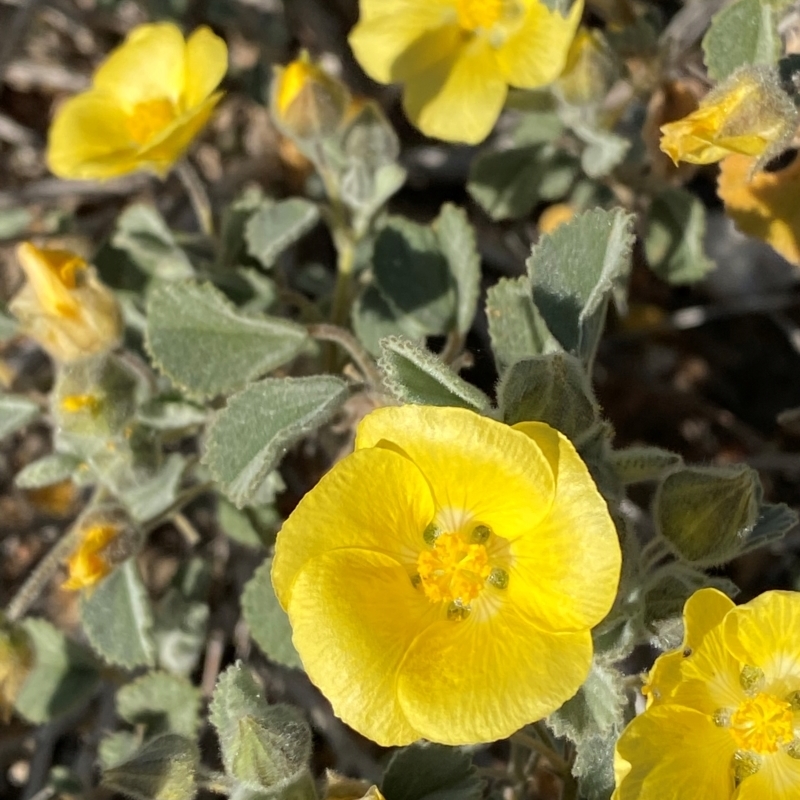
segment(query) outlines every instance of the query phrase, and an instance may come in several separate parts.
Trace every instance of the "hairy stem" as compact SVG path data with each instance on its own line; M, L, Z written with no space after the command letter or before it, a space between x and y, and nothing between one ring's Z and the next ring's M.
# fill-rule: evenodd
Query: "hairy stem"
M208 194L200 176L188 159L183 159L175 165L175 171L185 190L192 206L202 232L209 237L214 237L214 225L212 208Z
M366 381L374 388L379 388L382 383L382 378L372 358L369 354L352 334L344 328L330 324L320 323L307 326L308 333L317 340L335 343L339 345L345 350L362 373Z

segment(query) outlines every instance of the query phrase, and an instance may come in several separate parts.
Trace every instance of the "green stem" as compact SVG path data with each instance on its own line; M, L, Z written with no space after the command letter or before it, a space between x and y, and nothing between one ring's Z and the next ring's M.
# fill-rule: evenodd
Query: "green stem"
M201 230L207 237L214 238L214 225L212 208L207 191L199 175L188 159L184 159L175 164L175 172L183 185L191 204Z
M335 343L341 346L346 351L363 375L365 379L373 388L378 389L382 384L382 377L370 355L350 332L343 328L335 325L321 323L307 326L307 330L312 337L320 341Z
M510 741L537 753L548 760L558 773L563 776L570 775L571 771L568 762L546 744L538 739L525 733L521 730L511 735Z
M333 297L331 316L332 325L344 326L347 322L350 300L353 273L355 262L355 243L349 235L340 235L336 237L338 257L337 262L337 274Z

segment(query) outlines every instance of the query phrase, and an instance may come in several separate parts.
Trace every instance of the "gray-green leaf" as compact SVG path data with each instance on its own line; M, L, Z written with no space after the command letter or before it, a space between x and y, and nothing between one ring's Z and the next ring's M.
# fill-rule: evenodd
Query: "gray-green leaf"
M297 354L307 341L307 334L304 328L283 319L243 315L212 285L192 282L162 283L153 289L148 300L147 346L156 366L178 385L196 397L208 397L240 388L250 381L286 363Z
M167 733L175 733L191 738L197 734L201 700L200 691L185 678L162 672L149 672L123 687L117 694L117 709L120 717L132 725L144 725L145 738Z
M216 414L209 429L204 460L227 497L239 507L253 502L258 489L292 444L327 421L344 402L348 395L347 384L331 375L301 378L267 379L251 386L230 398L227 406Z
M319 221L319 210L315 204L301 198L291 198L274 204L266 203L250 217L245 226L245 238L250 255L254 256L265 268L270 268L281 253L297 241Z
M74 456L60 453L52 453L29 464L15 476L15 483L19 488L28 489L46 487L70 478L81 463L80 459L75 458Z
M251 636L268 658L286 667L302 669L302 663L292 643L292 629L286 612L281 608L274 591L271 580L272 558L267 558L257 570L245 587L242 599L242 610L244 618L250 628Z
M389 800L479 800L483 791L483 783L477 774L468 751L461 748L419 742L397 751L390 760L381 783L381 793Z
M24 398L9 394L0 394L0 440L30 423L40 415L40 410L38 405Z

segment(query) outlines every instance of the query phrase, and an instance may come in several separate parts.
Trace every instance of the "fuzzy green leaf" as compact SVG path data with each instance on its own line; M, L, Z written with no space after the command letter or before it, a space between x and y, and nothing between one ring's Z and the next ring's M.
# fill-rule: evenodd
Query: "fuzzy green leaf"
M50 623L42 619L28 618L21 624L31 641L35 657L33 666L15 702L15 708L24 717L34 723L41 724L63 715L87 700L94 693L99 681L99 672L96 660L87 649L70 640Z
M192 800L196 793L195 773L199 760L199 752L196 743L185 737L170 733L149 740L128 759L105 770L101 782L104 787L121 793L136 800Z
M277 663L290 668L302 669L302 663L292 643L292 629L286 612L281 608L274 591L271 580L272 558L267 558L257 570L245 587L242 599L242 610L244 618L250 628L251 636L268 658Z
M288 785L307 772L311 751L311 732L298 709L285 705L268 705L263 698L263 692L250 673L241 663L237 662L222 674L215 689L208 715L219 736L226 772L250 789L279 789Z
M457 300L456 319L456 330L464 336L469 330L474 318L480 290L480 257L478 253L475 232L464 210L447 202L432 225L437 236L440 249L446 260L456 285Z
M142 736L130 731L118 731L102 738L98 746L98 758L102 769L104 770L126 761L133 757L142 744Z
M216 414L208 431L204 461L228 498L239 507L252 503L258 490L289 447L301 438L326 422L344 402L348 395L348 387L343 381L332 376L317 376L295 379L267 379L251 386L229 399L227 406Z
M702 42L705 63L710 77L718 82L727 77L739 67L746 65L776 64L780 53L780 37L777 30L778 17L772 4L758 0L737 0L714 15L710 26Z
M461 748L419 742L398 750L389 761L380 786L382 794L389 800L479 800L483 792L483 782L477 775L469 752Z
M527 276L514 279L503 278L487 291L486 311L493 352L500 372L517 361L524 358L561 351L561 347L550 331L532 299L532 288Z
M263 506L238 509L223 497L218 499L218 519L220 527L231 539L247 547L262 549L274 541L274 535L280 524L280 519L273 506Z
M40 416L40 410L38 405L21 397L9 394L0 393L0 440L22 428Z
M505 422L510 425L526 421L542 421L557 429L572 441L581 441L599 422L599 407L592 391L585 369L578 359L565 353L555 353L548 355L525 359L517 362L508 369L498 388L498 401Z
M527 146L500 151L486 151L478 155L472 162L468 187L469 193L493 220L520 219L528 216L539 202L559 200L568 193L579 172L579 166L575 159L550 144Z
M121 718L132 725L143 725L145 738L167 733L174 733L191 738L196 736L200 720L201 693L187 679L162 672L149 672L123 687L117 694L117 709Z
M129 559L99 584L90 595L83 596L81 604L81 618L84 630L93 648L108 662L130 669L139 666L153 666L155 661L155 645L152 637L153 619L149 598L138 572L134 559Z
M182 477L187 465L187 459L179 453L171 453L166 458L163 464L142 482L138 482L132 487L121 493L120 497L135 522L141 523L154 519L167 510L176 501Z
M620 480L625 484L632 484L656 480L660 479L664 474L682 463L680 455L659 448L646 446L636 446L614 451L610 455L610 461Z
M173 432L182 431L202 425L206 422L208 415L207 411L199 406L174 397L155 397L140 407L137 412L137 419L144 425L155 430Z
M410 316L401 314L389 304L375 285L368 286L357 299L352 310L352 319L354 331L361 342L374 357L381 354L380 342L384 337L400 335L415 341L422 342L425 337L425 329Z
M727 562L741 553L758 518L761 489L757 473L744 464L726 467L686 467L667 476L660 487L655 499L654 516L660 533L683 560L698 566L713 566Z
M250 217L245 226L245 238L250 255L254 257L266 268L270 268L281 253L308 232L319 221L319 210L315 204L301 198L292 198L273 204L265 204Z
M533 288L534 301L549 329L564 349L577 355L585 362L591 363L602 331L609 299L613 296L618 305L624 304L628 277L631 269L631 254L634 238L632 231L634 217L620 210L608 211L596 209L579 215L556 229L553 233L542 237L526 263Z
M382 353L379 363L387 388L401 401L411 403L444 406L457 406L483 412L490 408L491 402L485 394L461 378L434 354L410 341L395 337L390 337L381 341Z
M128 207L118 219L117 229L112 238L112 243L114 247L125 252L134 264L151 276L167 280L176 280L193 276L194 270L186 254L175 240L174 235L155 208L141 204L135 204Z
M288 362L301 350L308 338L304 328L282 319L241 314L214 286L192 282L161 283L151 291L148 302L147 348L156 366L173 381L195 397L208 397L240 388L250 381Z
M65 480L71 477L81 463L80 459L70 455L59 453L52 453L29 464L15 476L15 483L19 488L28 489L46 487Z
M430 227L417 224L400 217L392 217L380 231L374 245L373 266L376 283L386 301L396 312L398 317L409 316L429 335L443 334L450 330L455 320L456 302L454 283L445 258L440 250L436 235Z
M672 284L692 283L701 279L716 266L705 254L704 241L706 230L706 215L704 203L686 189L671 188L662 192L653 199L648 216L648 226L645 241L645 253L651 267L658 276Z

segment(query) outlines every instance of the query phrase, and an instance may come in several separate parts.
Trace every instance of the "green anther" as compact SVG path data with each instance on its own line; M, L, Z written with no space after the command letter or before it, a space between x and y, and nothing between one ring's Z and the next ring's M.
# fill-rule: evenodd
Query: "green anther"
M786 746L785 751L792 759L800 760L800 740L794 739Z
M471 536L471 542L475 544L485 544L492 534L491 528L485 525L479 524L473 530Z
M458 600L456 600L449 605L447 612L447 618L451 621L464 621L469 615L471 610L469 606L464 604Z
M412 585L416 588L420 586L422 581L421 576L416 573L411 576L411 581Z
M488 583L498 589L506 589L509 582L509 576L507 572L500 568L493 568L487 579Z
M794 691L789 694L785 699L791 706L793 712L800 712L800 691Z
M428 546L433 546L438 538L442 535L442 530L432 521L425 529L423 533L423 539Z
M715 711L712 716L713 721L716 726L724 728L728 728L731 724L732 713L731 709L721 708Z
M735 785L738 786L744 779L757 773L760 769L762 765L762 760L757 754L743 750L737 750L733 757L733 766Z
M752 696L758 693L763 687L765 680L764 672L760 668L748 665L744 665L740 675L740 683L742 688L747 694Z

